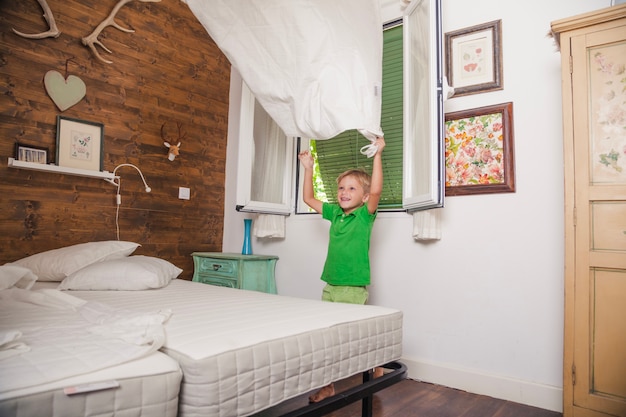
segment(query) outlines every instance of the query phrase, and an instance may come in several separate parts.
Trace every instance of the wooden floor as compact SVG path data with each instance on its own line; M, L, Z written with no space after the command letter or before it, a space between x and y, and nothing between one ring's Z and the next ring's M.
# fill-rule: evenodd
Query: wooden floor
M374 394L373 409L373 417L562 417L561 413L556 412L466 392L437 385L406 379ZM308 394L289 401L268 411L259 413L256 417L274 417L304 406L308 403ZM357 402L349 405L326 416L330 417L361 417L361 403ZM361 376L356 376L336 383L336 387L338 391L352 387L361 381Z

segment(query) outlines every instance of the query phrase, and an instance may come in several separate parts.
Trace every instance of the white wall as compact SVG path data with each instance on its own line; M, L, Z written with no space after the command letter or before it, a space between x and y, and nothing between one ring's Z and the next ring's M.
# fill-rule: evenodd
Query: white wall
M443 0L443 31L450 31L498 19L502 20L504 87L501 91L454 98L446 102L446 111L455 111L512 101L514 105L514 132L516 175L516 193L450 197L446 199L441 222L443 238L435 243L418 243L411 238L412 218L404 213L381 213L375 223L371 245L372 279L370 303L398 308L404 312L404 361L409 367L409 377L562 412L563 285L564 241L563 222L563 171L560 72L560 56L553 41L547 37L551 21L609 6L611 0L543 0L515 1L485 0L478 2L462 0ZM328 225L317 215L292 215L287 220L287 238L282 240L252 242L254 253L279 255L276 272L279 294L319 299L323 285L319 278L325 257ZM232 79L227 164L225 221L223 251L241 251L244 214L235 212L235 193L239 90L236 71ZM384 22L401 16L400 0L381 0Z

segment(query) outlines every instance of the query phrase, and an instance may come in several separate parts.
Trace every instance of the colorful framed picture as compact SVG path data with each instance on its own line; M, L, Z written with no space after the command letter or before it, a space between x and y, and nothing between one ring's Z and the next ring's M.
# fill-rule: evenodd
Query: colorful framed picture
M446 74L449 85L454 88L454 97L503 89L503 78L501 36L501 19L479 25L466 28L451 32L445 33L446 57Z
M66 167L97 171L102 171L103 167L103 151L104 125L101 123L69 118L62 116L57 116L57 134L56 165Z
M17 143L15 145L15 160L21 161L42 164L48 164L48 148Z
M515 192L514 142L513 135L513 102L500 104L456 112L446 113L445 118L445 163L446 177L445 196Z

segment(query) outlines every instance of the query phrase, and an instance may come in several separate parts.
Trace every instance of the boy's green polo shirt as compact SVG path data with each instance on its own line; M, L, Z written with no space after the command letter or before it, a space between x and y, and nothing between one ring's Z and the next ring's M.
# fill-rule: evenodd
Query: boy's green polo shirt
M329 240L328 252L321 279L332 285L355 286L366 286L370 284L370 271L369 254L370 238L373 225L377 212L370 214L365 204L346 216L339 205L323 203L322 217L330 221Z

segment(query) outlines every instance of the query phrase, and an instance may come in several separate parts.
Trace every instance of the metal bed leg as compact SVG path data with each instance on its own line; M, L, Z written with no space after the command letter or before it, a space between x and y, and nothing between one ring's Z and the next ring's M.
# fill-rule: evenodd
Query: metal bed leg
M396 383L406 379L407 369L405 365L398 361L385 364L382 368L392 369L392 371L377 378L372 378L369 371L364 372L362 384L320 401L282 415L281 417L317 417L322 416L357 401L362 400L362 417L372 417L373 394Z
M362 417L373 417L373 393L366 396L362 399L362 414L361 412ZM373 370L369 370L364 372L363 373L363 382L364 384L370 381L372 378Z

